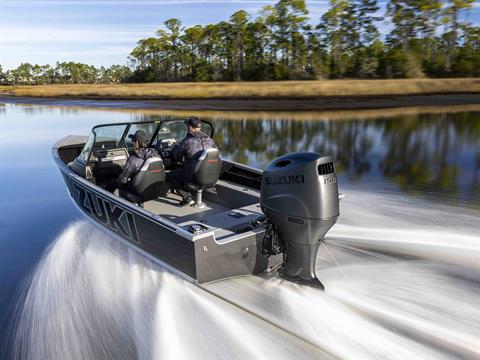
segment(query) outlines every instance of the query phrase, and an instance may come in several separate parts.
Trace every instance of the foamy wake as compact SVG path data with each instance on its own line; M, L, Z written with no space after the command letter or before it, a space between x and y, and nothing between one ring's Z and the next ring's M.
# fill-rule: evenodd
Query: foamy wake
M10 350L13 359L111 359L282 358L326 358L365 359L378 358L405 359L480 358L480 282L478 214L464 215L460 209L433 209L423 203L414 203L389 197L352 192L342 203L342 217L329 234L326 248L322 248L317 265L318 275L326 287L326 292L299 286L271 276L251 276L222 281L197 287L158 265L90 223L83 220L69 225L48 249L26 287L19 305ZM364 204L375 204L375 208L368 208Z
M31 278L18 311L10 352L11 357L17 359L134 359L250 358L256 357L267 358L318 358L323 352L295 337L179 278L87 222L79 221L68 226L47 251Z

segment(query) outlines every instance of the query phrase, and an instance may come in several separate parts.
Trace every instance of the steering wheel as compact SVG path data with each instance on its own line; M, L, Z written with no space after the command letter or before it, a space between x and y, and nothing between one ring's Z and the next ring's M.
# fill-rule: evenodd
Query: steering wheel
M175 162L172 153L173 146L176 144L176 140L172 139L162 139L161 141L157 142L156 147L156 149L160 156L161 156L165 166L169 166L174 164Z

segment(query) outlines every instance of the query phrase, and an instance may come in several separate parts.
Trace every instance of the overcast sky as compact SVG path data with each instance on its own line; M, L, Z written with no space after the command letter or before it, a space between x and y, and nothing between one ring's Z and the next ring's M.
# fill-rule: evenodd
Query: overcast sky
M156 30L162 26L162 22L173 17L180 19L186 26L219 22L227 19L235 11L241 9L247 10L252 16L256 16L262 7L276 1L227 0L52 0L0 0L0 63L4 69L11 69L23 62L43 64L53 64L57 61L74 61L97 65L126 64L128 55L139 39L153 35ZM311 21L316 24L328 6L328 0L307 0ZM480 1L476 1L475 8L464 15L470 21L480 25ZM390 24L382 23L379 27L383 33L388 31ZM385 0L379 1L383 15Z

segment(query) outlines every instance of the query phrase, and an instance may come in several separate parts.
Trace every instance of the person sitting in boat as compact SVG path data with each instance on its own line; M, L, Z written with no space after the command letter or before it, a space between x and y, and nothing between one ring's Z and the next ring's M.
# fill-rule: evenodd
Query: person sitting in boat
M189 181L193 181L193 171L197 161L203 151L212 148L216 148L216 146L212 139L205 133L201 131L201 121L196 117L190 117L185 120L185 124L187 129L187 133L184 139L178 144L174 145L172 152L172 156L176 161L180 161L184 160L183 165L171 171L167 176L167 180L182 198L181 202L178 204L181 206L189 206L194 204L191 194L186 190L184 184Z
M141 168L146 160L150 158L159 156L156 150L148 147L150 138L143 130L139 130L133 135L129 135L132 141L134 147L133 154L129 157L123 170L117 179L111 179L108 184L106 189L111 192L118 188L127 190L129 181Z

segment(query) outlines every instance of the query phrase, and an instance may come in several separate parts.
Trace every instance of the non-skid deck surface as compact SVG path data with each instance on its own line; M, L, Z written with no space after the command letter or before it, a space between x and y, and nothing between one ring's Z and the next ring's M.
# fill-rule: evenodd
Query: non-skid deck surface
M149 201L144 204L145 211L146 210L170 220L178 224L181 223L192 220L200 220L205 217L213 214L228 211L228 208L218 204L203 200L207 207L200 209L192 206L186 207L179 207L178 205L182 198L176 194L168 193L168 196L159 198L155 200Z

